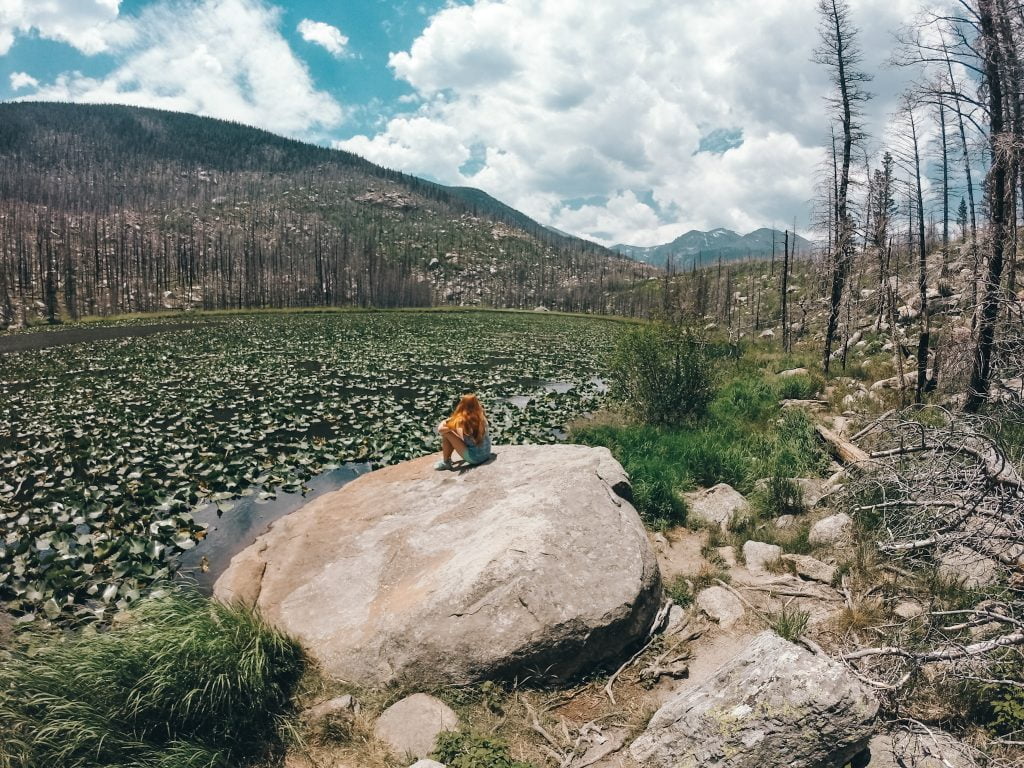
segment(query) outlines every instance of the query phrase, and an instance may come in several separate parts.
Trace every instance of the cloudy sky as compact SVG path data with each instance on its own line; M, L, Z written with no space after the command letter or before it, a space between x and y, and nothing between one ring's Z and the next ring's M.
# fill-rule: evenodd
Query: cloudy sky
M409 0L0 0L0 99L50 99L152 106L241 121L283 134L356 152L375 162L446 183L478 187L549 225L603 242L648 245L667 242L690 228L728 227L743 232L766 225L807 227L815 174L828 133L825 73L810 60L817 38L814 0ZM866 68L876 74L868 124L877 133L894 106L906 73L883 66L893 47L893 32L919 8L919 0L852 0L855 20L861 28Z

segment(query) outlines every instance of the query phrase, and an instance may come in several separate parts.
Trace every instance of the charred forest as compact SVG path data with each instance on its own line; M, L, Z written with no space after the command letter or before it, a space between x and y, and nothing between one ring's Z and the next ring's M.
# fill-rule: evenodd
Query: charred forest
M377 166L351 154L291 140L239 124L171 112L112 105L5 103L0 106L0 325L22 325L32 316L53 322L80 317L180 309L239 309L346 306L367 307L461 305L635 314L643 311L630 288L647 280L652 270L594 244L550 230L477 190L447 187Z

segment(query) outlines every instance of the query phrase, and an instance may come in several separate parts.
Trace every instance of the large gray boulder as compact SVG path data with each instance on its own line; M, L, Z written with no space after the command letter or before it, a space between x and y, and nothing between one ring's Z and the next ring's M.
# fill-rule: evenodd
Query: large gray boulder
M759 634L746 649L722 666L709 679L669 700L655 713L644 732L630 746L630 755L642 765L654 768L764 768L771 765L792 768L832 768L842 765L866 748L878 706L871 694L841 665L825 656L815 655L769 631Z
M629 496L628 477L606 448L562 445L497 447L492 462L461 471L435 471L436 454L372 472L282 518L254 544L236 556L214 587L216 598L254 603L269 621L298 638L328 674L362 685L379 685L398 680L410 683L458 683L488 678L547 677L563 680L615 658L645 635L662 601L658 566L638 514L624 496Z

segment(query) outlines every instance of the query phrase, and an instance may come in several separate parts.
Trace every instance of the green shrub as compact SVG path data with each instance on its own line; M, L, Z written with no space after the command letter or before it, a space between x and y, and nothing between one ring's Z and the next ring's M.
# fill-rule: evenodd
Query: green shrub
M794 399L805 400L815 398L824 385L822 379L816 376L803 374L777 378L774 382L774 390L778 399Z
M642 421L657 424L678 423L688 416L703 413L715 392L711 357L704 339L691 330L667 325L648 325L633 329L623 336L614 355L610 373L611 395Z
M771 517L800 514L804 511L803 494L800 485L789 478L774 474L765 480L765 486L756 498L758 510L762 516Z
M442 732L437 739L435 750L430 757L452 768L532 768L528 763L513 760L508 751L507 745L502 740L464 731L459 732Z
M810 616L809 612L786 606L777 612L769 614L768 618L772 629L783 638L792 642L797 640L805 632Z
M999 734L1017 734L1024 730L1024 689L1012 686L998 685L989 690L992 712L992 718L988 724L991 730Z
M692 584L686 575L678 574L665 584L664 588L666 595L670 598L678 605L685 608L691 605L694 599L694 592Z
M305 663L297 643L267 626L249 610L217 603L193 592L175 589L169 596L140 603L127 622L104 633L88 631L72 637L33 636L0 667L0 763L1 768L33 768L37 766L180 768L232 768L263 758L273 746Z

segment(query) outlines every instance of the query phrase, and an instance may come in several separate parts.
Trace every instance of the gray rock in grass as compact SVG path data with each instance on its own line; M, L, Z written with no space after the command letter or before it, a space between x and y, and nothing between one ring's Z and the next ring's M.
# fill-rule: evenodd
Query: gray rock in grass
M698 593L696 597L696 602L699 608L710 618L717 622L724 628L729 628L742 618L745 612L744 606L736 596L721 586L711 586Z
M807 539L812 546L848 543L852 541L853 522L851 517L845 513L838 513L818 520L811 528Z
M437 738L442 732L457 730L459 723L457 714L439 699L424 693L418 693L401 700L386 709L374 723L374 736L388 745L392 752L399 757L412 756L425 759L435 748Z
M687 506L690 519L699 521L707 525L716 526L725 532L732 523L749 517L750 507L745 497L727 484L721 483L710 488L682 494Z
M763 573L767 572L769 564L779 560L783 552L781 546L749 540L743 544L743 555L747 569L753 573Z

